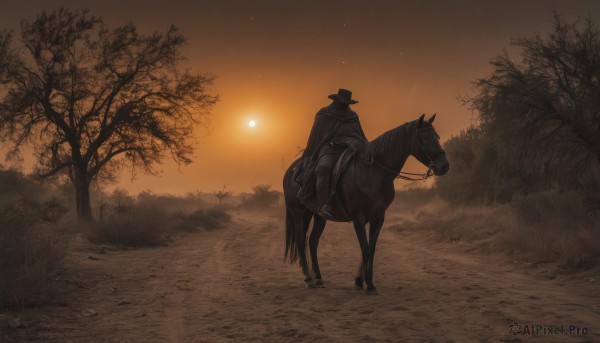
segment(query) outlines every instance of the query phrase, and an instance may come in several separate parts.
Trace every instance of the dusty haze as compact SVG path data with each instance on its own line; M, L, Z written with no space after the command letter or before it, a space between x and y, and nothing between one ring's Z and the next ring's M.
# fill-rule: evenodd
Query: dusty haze
M132 183L130 173L124 173L116 186L134 193L150 189L154 192L182 194L196 190L212 191L226 185L228 189L237 192L247 191L256 184L271 184L279 190L284 169L304 146L316 111L328 103L327 95L342 87L352 90L360 103L355 106L369 140L425 112L439 114L436 126L443 141L471 123L472 115L456 98L471 91L471 82L489 73L488 60L510 44L510 37L525 37L549 31L554 8L569 21L580 16L598 20L600 3L593 1L410 1L343 1L173 1L168 3L161 1L39 1L12 2L4 4L0 16L1 27L18 29L20 19L37 15L44 8L50 10L63 6L74 9L89 8L94 15L102 16L109 28L132 21L142 31L163 31L171 24L178 25L188 40L186 55L191 69L220 75L212 90L222 98L213 111L211 127L197 129L198 145L194 164L180 169L169 160L164 163L160 177L139 175ZM30 170L33 160L25 153L24 170ZM257 127L250 129L247 124L253 118ZM423 168L409 163L405 169Z

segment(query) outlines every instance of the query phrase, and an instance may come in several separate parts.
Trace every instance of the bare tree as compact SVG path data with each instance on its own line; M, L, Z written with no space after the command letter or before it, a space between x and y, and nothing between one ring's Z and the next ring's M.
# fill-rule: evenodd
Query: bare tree
M222 189L223 190L218 191L214 191L214 195L219 201L219 205L221 205L223 200L228 197L233 193L229 191L225 191L226 187L225 184Z
M10 154L18 155L24 145L31 145L38 162L36 171L41 177L66 172L74 185L78 218L83 221L92 219L89 189L90 183L95 180L113 180L122 168L126 167L154 174L156 164L169 155L179 164L190 164L193 150L192 139L194 124L205 123L210 110L218 99L205 89L215 80L213 75L180 70L180 62L184 59L180 51L186 40L173 25L164 33L140 34L133 24L107 29L101 18L89 15L87 11L78 12L62 9L48 13L44 11L33 20L23 20L21 26L20 45L13 42L13 33L9 31L0 32L0 140L10 143Z

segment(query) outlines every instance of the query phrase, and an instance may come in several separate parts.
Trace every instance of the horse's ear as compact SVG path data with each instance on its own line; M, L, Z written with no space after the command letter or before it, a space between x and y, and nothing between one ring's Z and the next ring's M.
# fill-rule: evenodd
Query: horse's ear
M432 124L435 118L437 113L434 113L430 119L427 121L431 124Z
M418 122L418 127L421 127L422 126L425 115L426 114L423 114L419 117Z

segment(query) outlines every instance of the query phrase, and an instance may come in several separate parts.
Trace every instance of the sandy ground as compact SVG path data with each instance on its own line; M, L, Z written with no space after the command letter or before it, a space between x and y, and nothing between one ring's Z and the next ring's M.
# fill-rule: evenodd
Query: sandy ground
M126 250L103 249L81 241L74 243L67 261L68 274L56 281L66 290L53 303L37 309L28 309L19 315L24 327L10 331L3 339L21 342L414 342L600 342L600 288L597 272L554 275L543 266L532 268L503 257L460 252L454 245L423 239L423 233L392 230L389 222L383 228L375 264L375 280L380 295L367 296L353 288L353 279L358 263L358 245L351 224L328 223L320 245L321 268L327 286L323 289L306 289L299 267L283 263L283 220L265 216L239 214L229 228L179 237L167 247ZM545 334L542 327L538 335L509 333L509 327L514 321L524 330L524 325L562 326L565 333L571 325L587 329L587 335Z

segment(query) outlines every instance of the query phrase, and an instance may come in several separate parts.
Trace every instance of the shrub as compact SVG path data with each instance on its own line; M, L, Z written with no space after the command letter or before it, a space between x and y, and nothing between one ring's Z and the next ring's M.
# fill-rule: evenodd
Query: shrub
M178 211L182 211L186 213L189 213L204 205L205 201L201 199L201 193L191 193L185 196L179 196L167 194L156 194L146 191L137 195L136 200L136 204L143 206L150 206L160 208L168 213L172 213Z
M534 258L539 262L559 261L564 268L571 269L589 268L597 264L600 257L597 247L600 243L600 219L597 215L598 199L592 199L598 196L572 191L567 192L548 191L538 193L517 199L510 204L521 225L512 228L504 239L520 251L533 254Z
M247 208L270 208L278 204L282 192L271 190L271 185L264 185L259 185L254 187L252 193L240 193L241 202L240 206Z
M209 230L221 228L227 223L231 222L231 216L221 208L210 208L208 209L200 209L188 215L181 213L182 212L173 214L176 229L188 232L195 232L202 228Z
M16 203L4 204L0 205L0 276L0 300L4 305L22 307L30 304L42 302L49 291L49 276L61 266L67 250L67 239L55 230L56 226L51 223L58 221L64 212L64 208L57 202L50 202L43 204L22 200Z
M39 200L44 192L44 189L30 177L23 175L20 171L13 169L4 169L0 165L0 202L14 202L22 199Z
M105 208L102 221L91 223L87 225L87 235L91 242L96 242L109 243L117 245L130 246L152 246L164 244L169 223L169 215L163 210L159 208L150 206L126 206L120 205L111 210Z
M583 191L600 193L600 151L595 143L600 133L599 119L600 85L597 81L600 76L597 58L600 54L600 29L589 19L566 23L555 13L552 28L549 34L511 40L511 46L519 53L499 55L491 60L492 71L486 77L478 79L474 84L475 95L460 98L476 114L477 124L450 138L444 145L452 168L448 174L436 182L441 196L450 201L465 203L507 203L516 198L554 189Z
M87 229L88 238L95 243L107 243L124 246L153 246L165 244L173 231L195 232L202 228L211 230L219 228L230 221L230 217L222 207L203 209L198 209L197 205L204 202L196 195L189 195L185 197L180 197L169 195L155 195L145 191L136 197L129 195L122 191L115 191L111 197L107 197L100 207L99 222L88 224ZM189 209L195 204L195 212Z
M572 191L568 192L546 191L516 198L511 203L499 205L459 206L451 206L444 202L424 205L419 211L410 208L404 209L417 214L409 216L394 216L398 219L396 229L423 230L432 233L438 240L462 244L466 249L505 253L532 263L555 262L565 271L588 269L600 263L600 253L597 248L600 243L600 202L597 195Z

